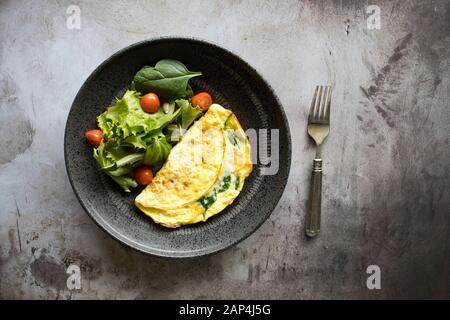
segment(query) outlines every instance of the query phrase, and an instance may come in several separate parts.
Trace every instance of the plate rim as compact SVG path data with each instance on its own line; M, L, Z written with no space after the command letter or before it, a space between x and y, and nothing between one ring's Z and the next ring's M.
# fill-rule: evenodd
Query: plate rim
M64 162L69 182L74 193L78 201L86 213L102 231L121 244L147 255L170 259L191 258L206 256L219 253L243 241L259 229L264 222L270 217L284 195L289 178L292 159L292 142L290 130L290 125L283 106L273 88L261 74L245 60L231 50L211 41L196 37L172 36L161 36L142 40L126 46L120 49L101 62L97 67L93 69L78 90L70 106L69 112L67 116L64 132ZM166 41L191 41L214 47L225 52L243 63L243 65L258 76L266 87L270 90L275 100L280 107L279 109L282 120L286 125L287 151L286 178L280 187L281 191L280 196L276 202L274 201L267 215L253 228L246 232L242 238L234 239L221 247L207 248L201 250L193 250L180 252L157 249L151 251L124 236L102 218L100 214L92 214L79 194L77 188L75 187L71 173L68 168L68 156L67 152L68 130L68 124L70 116L73 111L72 107L91 78L95 76L98 72L114 60L114 58L128 51L157 42L163 42Z

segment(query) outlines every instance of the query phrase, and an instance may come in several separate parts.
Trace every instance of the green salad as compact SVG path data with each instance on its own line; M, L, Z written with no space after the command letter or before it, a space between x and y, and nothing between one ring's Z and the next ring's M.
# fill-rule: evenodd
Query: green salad
M161 168L169 154L173 146L179 140L172 137L180 137L189 126L208 109L212 102L211 96L206 92L202 92L194 96L193 91L188 82L190 78L200 76L202 72L193 72L188 70L184 64L179 61L170 59L162 59L154 67L146 66L139 70L124 95L97 117L98 129L90 130L85 133L86 138L94 147L94 157L102 171L109 176L127 192L141 184L145 185L150 183L155 172Z

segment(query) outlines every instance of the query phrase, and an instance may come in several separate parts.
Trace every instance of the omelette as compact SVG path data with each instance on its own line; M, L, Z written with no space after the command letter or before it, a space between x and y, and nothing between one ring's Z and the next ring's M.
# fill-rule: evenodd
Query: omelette
M162 168L158 172L151 183L136 197L135 204L141 211L152 218L154 222L170 228L174 228L203 221L220 212L233 202L242 190L245 180L250 174L252 170L250 143L235 115L229 110L217 104L212 104L206 113L188 129L178 144L174 146Z

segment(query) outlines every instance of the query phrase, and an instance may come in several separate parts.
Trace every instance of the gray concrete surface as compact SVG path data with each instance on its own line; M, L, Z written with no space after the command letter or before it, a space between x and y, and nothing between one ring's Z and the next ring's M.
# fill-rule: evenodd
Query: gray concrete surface
M0 298L60 299L131 298L450 298L450 150L449 146L450 118L450 1L373 1L381 8L381 30L367 29L365 8L371 1L103 1L2 1L0 8ZM96 66L117 50L143 39L170 35L193 36L212 41L239 54L259 71L275 89L287 113L293 137L293 160L291 174L284 196L268 221L249 239L220 254L192 260L166 260L143 255L114 242L94 224L78 204L67 179L63 156L63 132L70 105L82 83ZM310 169L314 151L305 130L307 109L315 85L328 82L334 85L332 131L324 148L323 233L311 242L304 237L305 204L308 194ZM71 263L80 264L82 272L82 290L67 290L65 268ZM367 290L366 285L366 267L373 264L381 267L381 290ZM81 7L81 30L71 30L66 27L66 9L71 3Z

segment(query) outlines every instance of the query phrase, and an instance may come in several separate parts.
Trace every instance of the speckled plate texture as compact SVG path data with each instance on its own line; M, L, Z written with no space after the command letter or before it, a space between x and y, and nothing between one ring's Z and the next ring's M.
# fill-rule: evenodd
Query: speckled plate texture
M73 103L66 123L64 149L67 172L74 191L85 210L98 225L115 239L137 250L153 255L171 257L189 257L205 255L220 251L237 243L252 234L269 216L277 204L283 192L288 178L291 158L291 143L288 123L284 112L276 96L270 87L253 68L236 55L218 46L200 40L180 38L164 38L140 42L121 50L102 63L88 78L79 91ZM100 171L92 155L92 149L86 142L83 135L86 130L96 128L96 116L103 112L116 98L121 96L138 70L145 65L153 65L162 58L171 58L180 60L191 70L200 70L204 75L189 81L195 92L202 90L210 92L214 101L230 109L236 114L244 129L279 129L280 149L280 165L278 173L274 175L262 175L261 164L256 164L241 193L235 201L223 211L205 222L174 229L165 228L156 224L134 206L134 200L141 188L129 194L125 193Z

